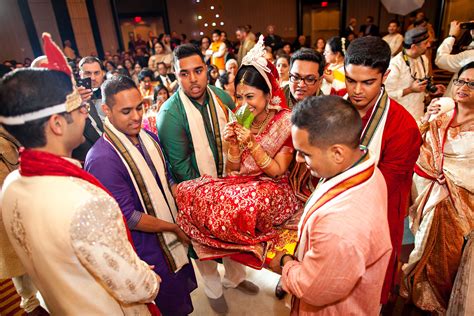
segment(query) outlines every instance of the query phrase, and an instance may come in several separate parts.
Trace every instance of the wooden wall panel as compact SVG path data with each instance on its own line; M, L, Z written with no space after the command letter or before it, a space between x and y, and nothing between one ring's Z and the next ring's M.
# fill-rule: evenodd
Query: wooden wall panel
M57 43L60 48L63 48L63 43L62 43L52 5L50 0L28 0L28 2L33 19L40 42L42 44L42 39L41 37L43 32L47 32L51 34L53 40Z
M447 36L449 31L450 22L453 20L464 21L469 21L470 19L474 19L474 0L447 0L447 6L446 13L444 17L443 25L442 30L443 28L443 36Z
M269 23L275 25L276 33L283 37L288 37L292 38L296 36L296 1L292 0L281 0L277 1L269 0L241 0L237 1L225 0L202 0L198 3L192 0L175 0L167 2L171 30L180 33L185 33L191 38L200 38L199 32L203 32L209 36L214 28L218 28L227 32L230 39L235 40L235 31L237 26L251 24L253 32L265 32L266 27ZM210 23L207 28L202 25L206 22ZM198 20L197 15L201 15L204 19ZM216 22L217 26L212 26L211 22ZM215 14L219 14L220 18L215 18ZM224 26L218 25L222 21L224 22ZM210 10L212 4L216 9Z
M93 36L92 35L92 30L86 5L85 0L67 0L68 11L70 16L71 22L80 56L85 56L93 54L97 56L97 52Z
M0 7L0 42L4 44L0 50L0 61L2 62L6 59L14 59L23 62L23 59L27 57L32 59L35 57L33 53L18 5L17 0L2 0Z
M346 25L348 25L348 20L353 17L357 19L357 33L360 26L365 23L366 16L373 16L374 18L375 24L380 25L379 21L377 20L378 16L379 5L383 6L379 0L362 0L352 1L348 0L347 3L347 12L346 16L347 18Z
M110 1L100 0L94 0L94 6L97 19L99 26L102 43L104 51L108 51L115 52L118 47L118 41L117 36L114 25L114 20L111 9Z

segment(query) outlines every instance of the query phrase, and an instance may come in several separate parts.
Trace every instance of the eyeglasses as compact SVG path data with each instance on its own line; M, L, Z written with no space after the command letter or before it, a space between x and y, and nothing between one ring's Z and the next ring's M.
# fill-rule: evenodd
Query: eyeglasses
M454 79L453 82L454 85L460 87L464 86L462 85L467 85L468 88L472 90L474 89L474 81L466 81L458 79Z
M303 78L299 76L292 74L290 74L289 78L290 82L298 84L302 81L307 85L310 86L315 84L319 79L311 75Z

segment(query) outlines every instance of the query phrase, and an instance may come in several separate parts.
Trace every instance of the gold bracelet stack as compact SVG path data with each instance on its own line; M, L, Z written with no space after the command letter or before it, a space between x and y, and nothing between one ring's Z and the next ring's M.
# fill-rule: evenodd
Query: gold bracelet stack
M230 152L230 150L228 150L227 155L227 160L232 163L236 163L236 164L241 162L241 158L240 155L236 156L232 155Z
M268 167L271 163L272 162L272 158L265 152L262 158L257 161L256 162L258 166L262 169L264 169Z
M261 146L258 142L257 145L250 149L250 153L253 155Z

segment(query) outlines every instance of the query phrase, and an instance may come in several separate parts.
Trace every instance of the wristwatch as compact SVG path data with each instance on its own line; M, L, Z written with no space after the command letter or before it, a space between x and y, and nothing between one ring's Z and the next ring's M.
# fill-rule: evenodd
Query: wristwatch
M456 36L454 35L448 35L447 38L452 37L456 40Z
M283 255L280 260L280 267L283 271L284 263L284 258L288 256L289 258L290 256L292 260L295 260L294 256L291 255L287 253Z

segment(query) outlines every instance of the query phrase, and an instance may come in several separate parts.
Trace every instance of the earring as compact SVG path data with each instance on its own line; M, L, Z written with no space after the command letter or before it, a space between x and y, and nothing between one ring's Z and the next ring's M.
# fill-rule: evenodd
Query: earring
M267 103L265 107L265 112L268 113L269 113L270 109L269 108L269 103Z

